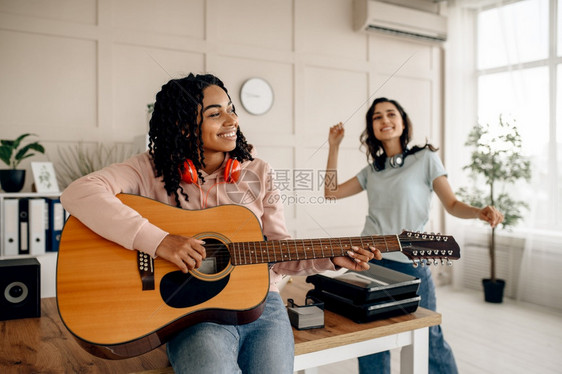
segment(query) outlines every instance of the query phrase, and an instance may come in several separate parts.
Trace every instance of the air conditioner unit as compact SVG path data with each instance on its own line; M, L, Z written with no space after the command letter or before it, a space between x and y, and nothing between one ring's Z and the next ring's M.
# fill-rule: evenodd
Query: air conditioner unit
M354 28L358 31L374 31L441 42L446 40L447 36L447 18L438 14L373 0L354 0Z

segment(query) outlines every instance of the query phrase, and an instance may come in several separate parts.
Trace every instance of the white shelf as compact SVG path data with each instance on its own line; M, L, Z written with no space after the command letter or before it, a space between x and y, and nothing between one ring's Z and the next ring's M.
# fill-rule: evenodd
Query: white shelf
M24 192L12 193L0 192L0 198L4 199L7 198L14 198L35 197L59 197L61 193L61 192L42 193L34 192Z
M4 213L4 203L6 199L32 198L53 197L59 197L61 192L49 193L23 192L17 193L4 193L4 192L0 194L0 260L5 260L34 257L37 258L41 265L41 297L54 297L56 294L56 287L55 283L56 275L56 267L58 252L45 252L44 254L32 255L14 255L6 256L4 249L4 224L5 220Z

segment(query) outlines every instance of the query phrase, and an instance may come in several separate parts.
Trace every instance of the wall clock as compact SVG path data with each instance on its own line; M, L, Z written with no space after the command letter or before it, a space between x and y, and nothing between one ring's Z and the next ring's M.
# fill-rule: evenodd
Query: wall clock
M250 78L243 83L240 92L240 96L241 104L248 113L255 115L262 115L269 111L273 104L273 90L267 81L261 78Z

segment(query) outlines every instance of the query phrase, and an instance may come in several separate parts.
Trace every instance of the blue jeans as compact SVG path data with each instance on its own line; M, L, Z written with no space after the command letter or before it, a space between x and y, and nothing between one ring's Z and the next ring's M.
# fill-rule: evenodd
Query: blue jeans
M167 343L168 357L176 374L193 373L203 374L264 373L292 374L294 362L294 340L292 330L285 307L278 292L269 292L263 314L256 320L250 324L236 325L225 325L208 322L199 323L182 331Z
M456 364L453 353L450 347L444 339L440 326L433 326L429 328L429 374L454 374L458 373ZM431 276L431 272L427 266L414 268L411 263L404 263L384 259L380 261L373 261L374 264L381 266L420 278L421 281L418 293L421 297L420 306L424 308L436 311L436 304L435 287ZM359 358L359 373L364 374L376 373L390 374L390 351L378 353Z

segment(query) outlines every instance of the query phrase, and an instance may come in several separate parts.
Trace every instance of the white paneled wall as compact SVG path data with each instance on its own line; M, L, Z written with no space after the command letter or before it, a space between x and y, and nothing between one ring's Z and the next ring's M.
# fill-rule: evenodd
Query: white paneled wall
M166 81L193 72L212 72L224 81L237 107L241 127L262 158L266 159L278 170L323 170L326 160L328 127L345 120L347 135L342 145L340 164L340 179L352 178L365 164L365 155L359 148L359 136L363 129L365 112L374 98L384 95L401 101L413 119L415 140L422 144L426 138L442 149L442 120L443 52L441 46L407 39L355 32L352 28L352 0L201 0L156 2L152 0L82 0L20 1L0 0L0 138L14 138L24 132L35 132L47 149L46 159L58 163L58 149L79 142L132 142L134 137L147 131L146 107ZM334 204L318 203L295 204L286 199L286 219L291 232L299 237L359 234L366 212L366 196L360 195ZM275 99L272 109L263 116L253 116L245 112L239 102L239 91L243 81L254 76L263 77L273 86ZM313 197L323 196L316 176L312 191L288 190L287 195ZM439 214L434 214L431 226L441 226ZM29 178L25 189L31 189Z

